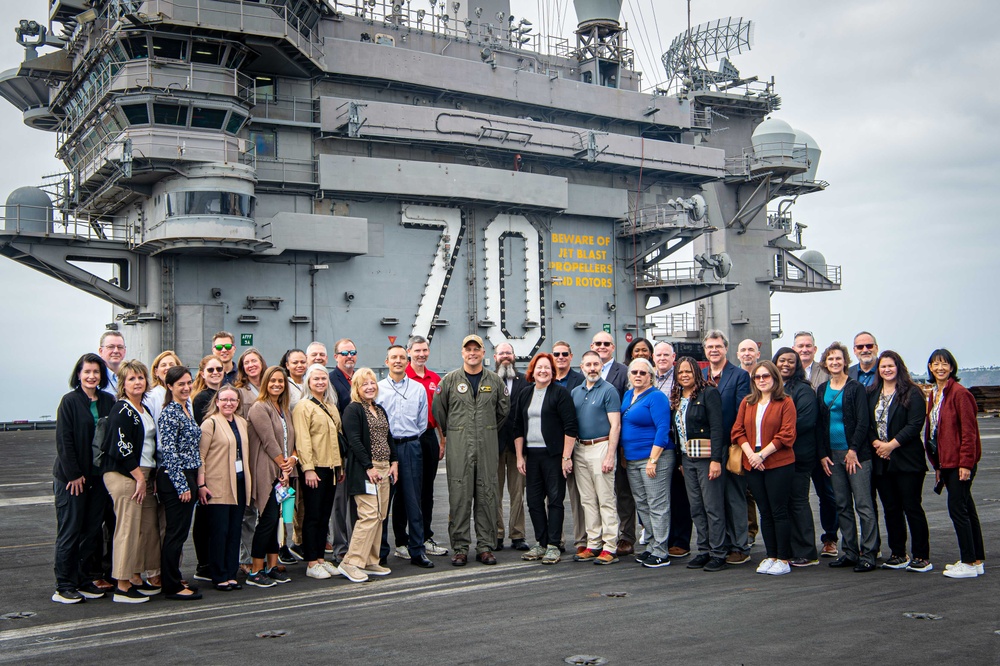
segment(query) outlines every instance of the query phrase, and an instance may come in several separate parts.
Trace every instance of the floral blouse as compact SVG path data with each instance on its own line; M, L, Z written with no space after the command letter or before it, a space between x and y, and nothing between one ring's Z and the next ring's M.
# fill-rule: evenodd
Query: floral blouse
M201 430L195 420L186 414L181 404L172 401L160 413L158 424L159 439L157 450L157 462L159 467L164 469L178 494L190 491L184 471L198 469L202 464L200 453Z

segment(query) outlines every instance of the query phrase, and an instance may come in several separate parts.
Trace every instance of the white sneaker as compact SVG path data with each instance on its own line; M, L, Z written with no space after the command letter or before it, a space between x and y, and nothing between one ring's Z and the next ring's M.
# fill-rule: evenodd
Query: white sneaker
M356 566L342 562L338 567L339 572L345 577L352 582L360 583L368 581L368 575Z
M791 572L791 568L789 564L778 559L771 561L773 562L770 568L766 572L767 574L777 576L788 574Z
M985 571L984 566L984 561L974 565L976 567L978 575L984 575ZM944 567L946 571L951 569L960 564L963 564L959 561L953 564L946 564Z
M340 573L336 566L332 563L324 560L320 560L319 565L321 566L332 576L339 576Z
M771 568L779 561L771 558L764 558L760 563L756 570L757 573L761 574L765 574L770 573Z
M638 545L647 545L648 542L646 529L643 527L638 541Z
M403 559L410 559L409 551L407 546L397 546L393 552L396 557Z
M979 576L979 570L977 566L973 564L968 564L959 562L946 568L942 575L951 578L974 578Z
M432 539L427 539L425 542L425 551L427 555L436 556L444 556L449 554L448 549L440 546Z
M315 579L328 579L332 577L330 573L326 568L322 566L322 563L318 563L308 567L306 571L306 576Z

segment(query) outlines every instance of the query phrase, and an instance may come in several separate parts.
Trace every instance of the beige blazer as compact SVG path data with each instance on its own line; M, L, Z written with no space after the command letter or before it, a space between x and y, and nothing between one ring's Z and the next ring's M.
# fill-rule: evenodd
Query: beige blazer
M237 501L236 448L236 440L230 425L221 414L217 413L203 422L201 428L200 452L203 463L202 470L205 476L205 484L212 495L207 504L228 505L235 505ZM241 452L244 466L245 497L249 503L252 487L251 474L248 463L249 459L249 438L246 421L242 417L234 415L240 437Z
M342 466L338 433L342 429L339 412L335 404L324 403L330 415L308 398L303 398L292 411L296 434L296 449L303 472L313 470L317 467L333 468Z
M281 418L276 409L267 401L255 401L249 411L250 472L253 476L252 491L253 504L262 512L266 506L269 497L274 491L274 485L280 476L280 469L274 458L284 454L282 447L283 432ZM286 412L285 419L287 430L287 451L290 456L295 452L295 432L291 414ZM295 476L294 468L291 476Z

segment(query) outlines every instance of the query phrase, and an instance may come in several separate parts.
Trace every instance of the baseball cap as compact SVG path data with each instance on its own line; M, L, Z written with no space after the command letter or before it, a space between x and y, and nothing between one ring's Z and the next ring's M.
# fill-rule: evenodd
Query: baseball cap
M471 334L466 336L463 340L462 345L463 348L472 341L479 345L480 348L485 348L481 337L475 334Z

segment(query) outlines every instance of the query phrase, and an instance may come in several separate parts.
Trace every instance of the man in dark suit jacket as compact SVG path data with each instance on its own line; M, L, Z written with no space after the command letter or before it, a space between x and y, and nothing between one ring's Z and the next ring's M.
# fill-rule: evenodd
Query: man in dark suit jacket
M636 512L635 503L625 469L623 448L619 447L619 458L615 473L615 487L619 527L618 555L629 555L633 553L636 540ZM628 389L628 367L614 360L615 343L613 338L609 333L602 331L593 336L591 347L600 357L603 364L602 378L614 386L621 398Z
M584 375L572 367L573 355L569 343L560 340L553 344L552 353L555 360L555 364L553 382L562 386L570 391L584 382Z
M745 370L727 361L728 340L721 330L709 330L703 341L705 354L710 364L703 372L704 376L717 387L722 399L724 433L728 442L742 400L750 391L750 376ZM728 564L742 564L749 561L749 551L746 490L746 476L728 473L723 465L723 477L725 482L726 536L728 554L726 560Z
M334 505L330 523L330 542L333 547L333 554L336 561L341 561L347 552L355 518L353 508L347 489L347 483L338 483L335 490ZM341 414L351 401L351 380L356 366L357 354L356 345L349 339L344 338L337 341L334 346L334 355L336 366L330 373L331 384L338 397L338 409Z
M515 550L530 550L526 540L524 503L525 477L518 472L516 465L516 454L514 444L514 418L512 409L511 416L505 420L498 433L499 455L498 473L497 534L496 550L502 550L505 534L502 499L506 483L510 505L508 534ZM508 343L500 343L495 348L494 360L497 373L507 386L511 405L518 404L518 397L529 385L521 374L516 371L513 347Z

